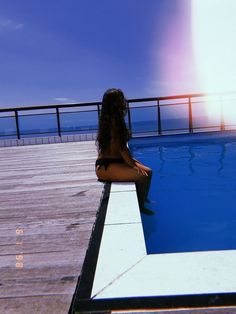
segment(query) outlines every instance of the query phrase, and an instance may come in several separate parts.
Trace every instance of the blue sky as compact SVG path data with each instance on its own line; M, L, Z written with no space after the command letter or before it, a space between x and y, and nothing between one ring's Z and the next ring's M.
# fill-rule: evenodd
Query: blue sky
M160 96L195 92L199 91L196 79L192 49L190 0L150 0L146 1L136 0L45 0L38 1L24 0L0 1L0 107L74 102L97 101L101 99L103 93L107 88L114 87L122 88L128 98Z

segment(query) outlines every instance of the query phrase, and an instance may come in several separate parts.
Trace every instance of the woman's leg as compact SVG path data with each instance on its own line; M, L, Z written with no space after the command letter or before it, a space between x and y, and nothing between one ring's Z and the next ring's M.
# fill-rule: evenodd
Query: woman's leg
M150 185L151 173L150 169L149 167L147 172L148 176L143 175L139 173L134 169L125 164L119 164L113 163L115 164L110 164L106 170L102 167L98 170L97 168L96 171L97 177L102 180L108 181L121 182L123 181L128 182L136 182L137 194L139 202L140 210L144 209L144 204L148 191Z
M148 195L150 188L151 181L152 177L152 169L144 165L138 161L135 162L138 163L138 166L143 169L143 170L147 172L148 176L148 182L147 187L145 200L148 201Z

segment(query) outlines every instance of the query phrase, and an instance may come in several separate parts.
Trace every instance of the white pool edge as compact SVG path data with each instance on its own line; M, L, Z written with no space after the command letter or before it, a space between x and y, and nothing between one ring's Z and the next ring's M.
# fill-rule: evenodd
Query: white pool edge
M135 185L134 183L112 183L105 222L92 290L91 298L96 300L103 299L116 298L139 297L204 294L213 293L231 293L236 291L236 250L195 252L163 254L155 254L147 255L141 218L138 203Z

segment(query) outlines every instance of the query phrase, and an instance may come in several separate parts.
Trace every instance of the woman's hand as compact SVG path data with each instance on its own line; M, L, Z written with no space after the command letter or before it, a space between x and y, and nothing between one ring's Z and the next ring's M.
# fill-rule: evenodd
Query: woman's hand
M139 164L137 162L136 165L132 168L134 169L139 173L141 173L143 175L148 176L147 172L140 167L139 168Z
M133 158L128 148L129 147L125 147L125 149L121 150L120 149L120 153L122 157L128 165L134 169L139 173L145 176L148 176L148 174L145 170L144 168L145 168L139 161Z

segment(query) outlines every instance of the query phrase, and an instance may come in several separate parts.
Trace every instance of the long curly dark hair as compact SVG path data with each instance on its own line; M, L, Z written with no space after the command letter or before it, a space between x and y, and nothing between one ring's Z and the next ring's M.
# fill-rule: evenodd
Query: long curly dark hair
M102 154L108 150L109 150L111 138L115 133L116 138L122 150L125 146L130 137L129 131L126 126L125 119L124 119L127 112L128 107L127 102L123 93L120 89L111 88L106 91L103 96L102 102L102 106L100 114L99 125L97 136L96 143L98 150L98 152Z

